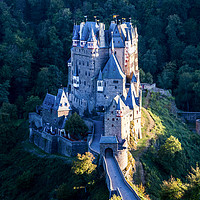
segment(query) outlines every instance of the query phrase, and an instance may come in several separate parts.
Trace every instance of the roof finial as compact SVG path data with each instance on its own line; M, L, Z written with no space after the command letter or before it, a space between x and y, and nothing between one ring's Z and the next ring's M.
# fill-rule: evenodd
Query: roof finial
M97 22L97 19L95 15L94 18L95 22Z
M86 21L87 23L87 16L84 16Z
M131 24L131 17L129 19Z
M111 38L111 53L114 54L114 47L113 34L113 30L111 33L112 40Z

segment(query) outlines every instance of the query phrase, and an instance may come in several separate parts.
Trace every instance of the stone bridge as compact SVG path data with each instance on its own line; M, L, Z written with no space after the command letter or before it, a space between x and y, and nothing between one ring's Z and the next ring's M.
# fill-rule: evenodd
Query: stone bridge
M180 111L178 112L178 116L179 116L183 119L189 122L196 122L197 119L200 119L200 112L187 112Z
M111 148L106 148L105 151L105 157L103 154L102 159L103 167L106 174L106 181L108 189L110 193L110 197L115 194L118 196L121 196L122 200L141 200L131 186L127 183L116 159ZM99 157L100 155L100 141L101 135L103 132L103 121L94 121L95 130L94 133L91 137L89 143L88 141L89 151L95 155L95 157Z

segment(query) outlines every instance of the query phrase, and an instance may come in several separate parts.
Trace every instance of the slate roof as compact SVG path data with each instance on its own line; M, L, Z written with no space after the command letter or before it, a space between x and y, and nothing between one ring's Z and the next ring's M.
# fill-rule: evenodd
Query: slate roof
M90 32L90 33L89 37L87 41L90 42L95 42L96 40L96 35L95 37L93 27Z
M61 98L62 97L63 89L59 89L58 91L54 105L54 110L58 110Z
M135 89L133 85L134 84L131 84L129 89L125 103L128 107L129 106L130 109L133 109L134 107L135 104L136 106L135 95Z
M101 69L98 76L98 80L104 80L102 78L102 74Z
M115 137L117 136L101 136L99 144L100 143L101 144L105 143L103 144L109 144L107 143L112 144L110 143L114 144L117 144L118 142L117 138Z
M103 70L102 75L103 75L103 79L121 79L125 78L125 74L123 73L119 64L117 60L117 59L114 54L111 54L111 55Z
M73 38L71 39L75 40L79 40L79 35L77 30L76 27L74 31Z
M99 27L97 23L95 22L93 22L87 21L84 26L82 30L81 40L83 41L87 41L89 38L92 31L93 29L94 35L97 35L99 30Z
M54 105L56 97L57 96L52 95L48 93L47 93L43 102L42 107L45 109L52 109Z

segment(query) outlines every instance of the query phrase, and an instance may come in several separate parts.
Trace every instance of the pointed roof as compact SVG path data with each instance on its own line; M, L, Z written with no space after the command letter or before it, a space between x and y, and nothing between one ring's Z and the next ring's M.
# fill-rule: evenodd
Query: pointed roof
M137 81L135 74L133 72L132 80L130 81L136 83Z
M125 78L125 74L123 73L119 64L117 60L117 59L114 54L111 54L111 55L103 70L102 75L103 75L103 79L121 79Z
M71 108L67 97L63 89L58 89L58 92L55 100L53 109L56 110L71 110ZM62 104L62 100L64 105L60 105ZM64 97L64 102L63 100Z
M133 109L134 107L135 104L136 106L135 95L135 89L133 84L131 84L128 92L127 97L125 102L127 106L129 106L130 109Z
M98 80L104 80L102 78L102 74L101 69L98 76Z
M96 36L95 36L93 28L92 27L88 40L86 41L90 42L94 42L97 41L96 38Z
M77 29L75 27L73 38L71 39L75 40L79 40L79 35Z

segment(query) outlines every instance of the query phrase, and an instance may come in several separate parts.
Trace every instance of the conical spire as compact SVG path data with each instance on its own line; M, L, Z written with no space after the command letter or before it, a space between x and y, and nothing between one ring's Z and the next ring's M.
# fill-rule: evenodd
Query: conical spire
M76 26L75 28L74 35L72 39L75 40L79 40L78 32L77 31Z
M101 70L100 70L98 78L98 80L104 80L102 78L102 74Z

